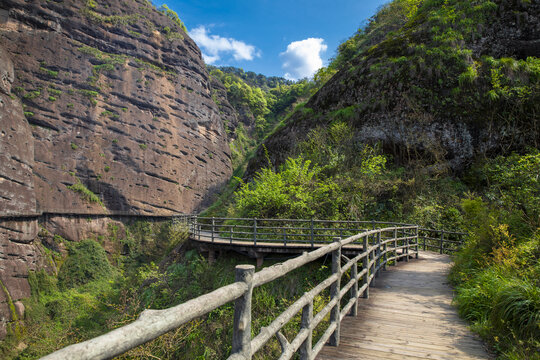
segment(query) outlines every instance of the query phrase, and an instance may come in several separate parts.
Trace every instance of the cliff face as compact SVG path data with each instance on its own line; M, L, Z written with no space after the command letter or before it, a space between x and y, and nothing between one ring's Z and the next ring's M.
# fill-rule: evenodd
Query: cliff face
M34 164L34 147L30 127L24 118L22 106L19 100L15 97L10 96L11 87L14 77L13 64L6 51L0 45L0 200L0 215L5 216L30 215L36 213L36 202L32 172ZM15 331L18 327L18 319L22 318L24 306L18 300L29 295L30 290L26 276L29 269L34 269L42 265L39 250L33 243L37 233L37 219L14 218L0 219L0 338L4 337L7 331Z
M74 241L106 234L110 224L122 228L122 223L99 215L139 215L164 216L195 211L210 202L213 195L231 176L231 159L222 117L212 97L210 80L198 48L185 32L175 13L158 11L146 0L85 1L81 0L45 1L3 0L0 6L0 339L9 331L17 333L24 311L20 298L29 297L28 271L48 267L38 239L38 214L43 213L44 234L57 234ZM52 248L44 236L43 244Z
M158 11L145 0L117 1L31 1L7 0L0 3L0 42L12 57L15 69L14 93L22 99L26 118L31 125L35 148L34 180L38 211L53 213L170 215L179 212L191 212L205 204L210 194L227 180L231 174L230 157L226 136L218 109L211 97L210 81L198 48L181 28L179 20Z
M347 121L355 130L355 140L359 143L378 143L400 163L409 164L418 161L438 171L444 169L459 171L467 167L476 156L503 153L539 145L539 108L540 80L538 72L538 58L540 54L540 6L538 2L504 0L471 2L459 0L427 2L417 10L405 9L404 20L400 26L374 38L372 26L358 36L360 45L358 54L348 61L338 73L310 99L302 111L297 111L287 124L264 142L274 164L278 165L297 151L296 145L305 139L311 129L337 121ZM249 175L266 163L262 147L248 168ZM391 6L407 3L394 0L386 12L396 17L397 10Z

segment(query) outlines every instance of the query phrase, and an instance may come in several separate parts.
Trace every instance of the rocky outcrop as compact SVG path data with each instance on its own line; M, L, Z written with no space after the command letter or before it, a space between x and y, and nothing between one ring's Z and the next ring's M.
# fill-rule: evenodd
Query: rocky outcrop
M0 4L0 41L13 58L15 69L14 93L22 99L26 116L31 126L36 150L34 176L38 211L49 213L170 215L181 212L188 213L206 204L211 196L231 175L230 157L226 136L217 106L212 99L210 81L198 48L175 21L143 0L96 2L70 0L59 2L8 0Z
M297 147L317 125L324 127L335 121L346 121L354 130L354 140L359 143L381 144L383 149L398 163L420 167L439 173L450 171L458 173L466 168L478 157L520 151L529 146L540 146L539 83L535 60L540 54L538 45L540 41L539 2L500 0L495 2L483 2L483 8L467 9L471 2L455 1L448 5L463 21L454 24L437 12L441 9L434 3L425 6L398 30L376 37L378 43L373 43L368 30L365 42L374 46L360 48L359 54L353 58L308 101L303 110L292 115L287 124L268 138L250 163L247 171L248 177L267 163L264 151L268 150L272 163L277 166L300 151ZM472 29L464 25L467 21L477 24Z
M213 99L210 79L198 48L185 32L181 23L173 12L160 12L147 0L114 0L105 2L80 0L48 1L3 0L0 4L0 303L0 339L9 331L17 333L24 309L19 300L30 295L28 271L46 267L41 241L37 241L38 219L42 222L42 244L56 251L52 234L74 241L113 235L120 238L125 235L122 221L112 220L106 216L165 216L196 211L210 202L215 192L229 179L232 172L229 148L221 114ZM111 253L119 253L118 244L104 242L104 246Z
M0 199L0 338L4 337L7 331L16 332L19 327L18 319L22 319L24 308L19 300L30 295L30 290L27 279L29 269L36 269L40 265L39 249L33 244L37 234L37 217L24 218L20 216L31 216L36 214L36 202L32 172L34 165L34 147L30 127L24 118L22 106L18 98L10 94L14 75L13 63L4 48L0 47Z

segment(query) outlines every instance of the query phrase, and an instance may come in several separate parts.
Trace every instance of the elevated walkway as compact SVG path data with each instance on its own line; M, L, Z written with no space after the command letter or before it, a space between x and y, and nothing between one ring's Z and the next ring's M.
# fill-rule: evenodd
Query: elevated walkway
M452 291L447 282L447 276L451 263L449 256L420 251L418 260L402 264L398 267L388 267L370 290L369 299L359 299L358 317L345 317L341 324L341 335L339 347L325 346L317 358L321 360L343 360L362 359L371 360L394 359L431 359L448 360L471 359L491 359L478 337L472 334L464 322L458 317L456 309L452 304Z

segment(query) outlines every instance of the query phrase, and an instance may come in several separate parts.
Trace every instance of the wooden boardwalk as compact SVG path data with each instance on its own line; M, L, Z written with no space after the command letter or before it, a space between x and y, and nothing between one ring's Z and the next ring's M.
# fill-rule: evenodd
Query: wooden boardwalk
M339 347L325 346L317 358L321 360L356 359L453 359L491 359L484 349L481 341L469 331L464 321L459 318L456 310L452 305L452 291L447 282L447 276L451 263L449 256L426 252L420 252L419 259L406 263L401 263L396 267L390 267L377 278L375 286L370 289L369 299L360 299L357 317L345 317L341 324L341 338Z

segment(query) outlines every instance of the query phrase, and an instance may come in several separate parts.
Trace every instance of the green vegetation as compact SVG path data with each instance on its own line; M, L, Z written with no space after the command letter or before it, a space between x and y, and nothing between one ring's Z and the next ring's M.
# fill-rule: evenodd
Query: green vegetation
M159 10L172 20L176 26L177 25L184 33L187 33L187 30L184 24L180 19L177 13L169 8L166 4L163 4L159 9ZM170 28L169 31L170 33Z
M253 124L252 129L248 129L241 123L231 128L233 124L226 124L226 130L231 139L230 144L234 168L242 166L252 150L275 128L294 104L308 97L314 90L314 84L306 80L295 83L282 78L274 77L267 77L250 72L245 72L241 69L230 67L219 68L208 66L211 75L219 80L225 87L228 101L245 120L240 119L247 124ZM223 105L219 103L215 91L212 97L221 109Z
M228 198L219 200L221 209L212 209L211 214L257 217L271 217L400 220L428 227L457 229L469 232L470 238L465 248L457 254L450 279L457 290L456 303L460 312L493 348L502 359L537 359L540 352L540 267L540 185L538 176L540 169L538 118L540 111L540 63L537 57L518 59L474 55L473 43L497 27L501 12L511 12L490 1L434 0L427 1L395 0L384 6L363 28L339 47L337 57L314 77L315 89L336 75L324 106L307 107L301 104L275 128L275 134L292 122L301 122L307 134L299 144L292 144L288 159L278 166L267 161L268 165L257 172L249 184L236 179L237 192L227 189ZM434 118L450 122L464 122L474 128L492 129L488 136L496 136L501 156L486 153L483 160L477 159L465 173L454 173L446 166L444 150L433 144L418 152L412 147L398 151L389 144L363 144L358 142L360 124L378 120L384 116L403 116L403 126L418 124Z
M58 71L51 70L44 67L40 67L40 71L46 73L49 77L56 78L58 77Z
M93 240L84 240L69 248L69 254L59 271L58 276L58 285L60 289L67 289L86 284L93 281L101 279L107 279L112 278L113 270L107 258L106 252L100 244Z
M140 144L139 145L140 149L145 150L149 147L145 144L143 143L142 143Z
M537 358L540 348L540 184L538 177L540 170L540 152L535 150L522 156L515 154L505 157L500 156L487 162L471 175L480 177L481 181L475 184L477 190L485 195L465 198L462 203L465 214L466 224L471 236L466 248L457 255L451 277L457 291L456 303L462 316L472 323L472 328L491 344L504 359L530 359Z
M70 145L73 150L77 150L78 149L78 145L74 144L76 143L71 143Z
M29 111L25 111L24 114L24 116L28 118L29 117L33 117L34 115L34 113Z
M92 90L82 89L78 89L77 91L89 99L92 105L97 105L97 100L95 99L99 94L99 92Z
M77 178L77 182L69 186L67 186L67 188L79 194L83 200L84 200L90 203L96 203L104 207L104 205L101 200L96 194L91 191Z
M25 350L17 349L18 341L13 335L0 344L0 352L3 358L38 358L58 348L99 335L135 320L145 308L160 309L170 307L234 281L234 268L236 264L249 262L244 258L233 256L218 259L213 265L192 250L186 251L184 243L187 237L187 228L180 222L156 222L136 221L126 226L125 237L117 226L109 224L108 235L74 244L56 235L52 241L59 247L67 247L67 253L60 253L44 248L45 252L59 269L58 276L41 271L31 273L29 278L33 296L25 301L27 317L25 321ZM167 359L227 358L230 350L234 304L230 303L155 340L130 351L119 358L157 357ZM312 282L317 282L328 276L327 266L316 264L293 273L288 277L255 289L253 296L253 330L257 332L312 286ZM256 358L276 358L281 346L273 339ZM287 337L298 331L301 318L297 315L283 330ZM329 293L325 292L315 299L315 311L319 311L328 298ZM107 256L101 244L107 244L107 249L113 249ZM321 335L319 328L315 330L315 339Z

